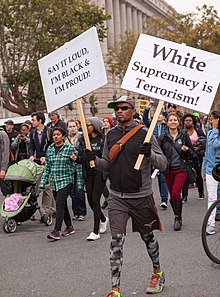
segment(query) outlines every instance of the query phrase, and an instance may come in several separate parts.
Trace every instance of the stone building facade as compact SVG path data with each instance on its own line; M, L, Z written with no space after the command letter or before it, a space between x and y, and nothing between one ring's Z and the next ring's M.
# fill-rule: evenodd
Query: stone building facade
M111 19L106 21L107 33L107 37L101 45L103 55L104 59L108 51L108 48L114 46L121 34L124 34L126 30L132 31L138 34L143 32L143 27L146 19L155 16L165 17L174 9L163 0L91 0L100 7L103 8L106 14L111 16ZM111 113L106 107L108 102L114 98L127 93L127 91L120 89L120 84L117 78L111 75L108 75L108 84L99 89L92 92L98 101L97 107L98 111L97 115L100 117ZM86 115L90 114L90 105L87 103L83 105L84 111ZM72 116L76 111L76 110L69 112L67 108L64 117L69 117L70 112Z

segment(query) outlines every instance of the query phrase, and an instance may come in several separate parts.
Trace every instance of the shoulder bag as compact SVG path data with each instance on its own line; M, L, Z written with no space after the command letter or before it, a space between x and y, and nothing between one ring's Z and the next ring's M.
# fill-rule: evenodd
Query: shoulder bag
M195 168L192 166L193 165L188 162L190 161L185 160L178 150L177 149L173 142L171 142L172 145L175 149L184 163L186 168L187 174L187 179L190 184L192 184L196 182L197 178L197 174Z
M120 139L112 146L109 152L109 158L112 163L114 163L116 160L123 147L130 138L137 133L140 129L144 127L143 125L138 125L133 128Z

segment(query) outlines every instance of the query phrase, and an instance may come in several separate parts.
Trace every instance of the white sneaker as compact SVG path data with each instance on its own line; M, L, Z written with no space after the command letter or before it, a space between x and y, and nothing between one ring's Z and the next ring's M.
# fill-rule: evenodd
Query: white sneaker
M167 203L166 202L162 202L160 205L161 208L166 209L167 209Z
M106 221L104 222L100 222L100 228L99 232L102 234L106 232L108 221L109 223L109 219L110 218L106 217Z
M88 241L94 241L100 239L100 234L96 234L93 232L89 233L91 234L86 238Z
M211 235L215 234L215 227L210 225L207 225L206 231L207 235Z

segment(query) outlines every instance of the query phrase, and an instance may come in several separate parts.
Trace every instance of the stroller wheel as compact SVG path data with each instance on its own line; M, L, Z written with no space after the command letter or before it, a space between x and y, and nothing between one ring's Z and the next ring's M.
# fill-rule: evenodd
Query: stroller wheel
M5 225L5 229L8 230L5 232L10 233L14 233L16 231L17 227L17 225L16 220L12 219L10 219L3 225Z
M6 221L3 225L3 228L4 232L9 233Z
M53 218L51 214L44 214L43 218L43 222L44 222L46 226L51 226L53 222Z

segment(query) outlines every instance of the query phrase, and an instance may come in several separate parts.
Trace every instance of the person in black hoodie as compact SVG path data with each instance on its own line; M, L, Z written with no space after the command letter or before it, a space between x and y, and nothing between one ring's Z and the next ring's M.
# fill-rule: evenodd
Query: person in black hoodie
M83 167L83 172L85 177L85 181L87 197L89 205L93 211L94 221L94 226L93 230L90 234L86 239L89 241L94 241L100 238L100 234L105 233L107 226L108 222L108 218L103 214L101 210L100 201L105 185L105 180L102 172L98 170L94 167L90 167L90 163L86 158L84 153L86 149L85 145L84 136L79 141L80 143L78 151L78 155L75 161L78 163L82 163ZM95 155L101 158L103 146L104 136L101 132L102 126L102 122L99 118L95 117L89 117L86 121L87 128L92 150Z
M170 195L170 202L175 216L174 221L174 230L177 231L181 230L182 222L182 202L181 191L187 178L186 166L184 160L186 160L193 157L193 150L191 142L188 134L183 131L179 128L180 122L179 117L175 114L169 114L167 118L167 130L164 135L158 138L158 142L160 146L168 161L168 168L164 173Z

